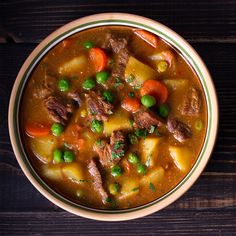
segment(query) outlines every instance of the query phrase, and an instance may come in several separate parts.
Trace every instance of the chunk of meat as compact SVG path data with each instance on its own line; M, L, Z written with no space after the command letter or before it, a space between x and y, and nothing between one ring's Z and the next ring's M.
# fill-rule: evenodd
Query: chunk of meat
M114 165L118 163L123 156L125 155L126 145L126 140L124 135L122 131L114 131L111 136L110 139L110 144L103 140L98 143L97 142L94 146L94 151L96 151L99 157L100 163L105 167L109 167Z
M139 128L145 128L149 130L151 127L152 126L157 126L159 127L163 125L163 121L153 112L149 110L140 109L139 111L133 114L135 124L133 124Z
M74 101L79 105L81 105L82 102L79 91L75 90L73 91L72 91L68 93L68 97L72 99Z
M109 41L111 46L112 51L117 54L121 51L121 49L127 48L128 42L128 40L126 38L122 37L120 37L112 36Z
M182 115L195 115L199 114L201 105L201 99L200 99L198 91L194 88L190 88L188 91L186 96L185 97L184 102L181 107L180 105L180 110Z
M88 166L88 170L91 175L92 176L94 181L93 183L96 192L97 190L100 195L104 204L106 204L106 201L108 197L108 193L105 190L103 186L102 177L102 176L99 170L95 160L93 159L89 162Z
M111 154L111 158L113 162L117 162L124 156L126 147L126 140L124 135L122 131L114 131L111 136L110 138Z
M102 140L101 141L101 142L95 144L94 147L94 151L97 152L98 156L99 156L99 160L102 166L106 167L110 167L112 165L111 152L111 148L110 143L109 145L106 141Z
M42 81L43 82L35 82L32 93L35 98L42 99L46 98L48 96L53 93L56 89L57 80L56 77L51 75L46 72L45 73L44 77Z
M91 93L85 95L86 99L87 106L91 114L98 120L107 120L109 115L113 113L113 111L112 113L113 105L104 101L101 96L92 91L93 92L89 92Z
M58 96L50 96L46 98L45 98L44 102L45 106L48 111L49 115L53 121L60 123L64 125L65 125L67 120L68 120L70 115L73 111L73 107L71 103L67 100L65 100Z
M115 59L115 63L112 70L111 75L113 77L118 77L122 79L124 79L124 74L126 66L128 62L129 56L130 58L130 53L128 49L125 48L120 50Z
M191 137L192 136L192 132L189 126L175 118L171 118L173 119L168 119L167 125L167 129L168 129L170 133L172 133L175 139L182 143L183 142L187 139Z

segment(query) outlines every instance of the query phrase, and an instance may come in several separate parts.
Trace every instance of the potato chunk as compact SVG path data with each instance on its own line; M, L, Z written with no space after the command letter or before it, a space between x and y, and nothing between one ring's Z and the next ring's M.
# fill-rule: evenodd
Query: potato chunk
M63 178L61 170L61 167L58 165L54 165L46 166L46 164L43 168L43 171L42 172L45 177L51 180L57 180L57 181L62 179Z
M181 171L185 172L189 170L191 166L191 159L193 154L191 152L187 147L180 147L170 146L169 149L171 157L172 157L175 164Z
M154 169L150 170L147 175L143 176L141 180L141 184L146 185L150 184L150 183L154 184L154 185L158 183L163 179L164 175L164 168L160 166L159 166Z
M141 62L135 58L131 56L128 61L128 63L125 70L125 77L126 81L130 79L131 80L130 83L131 86L141 86L144 82L145 81L149 79L155 79L157 75L156 71L154 70L149 66Z
M80 72L80 70L84 67L87 62L85 55L81 55L81 56L74 57L74 58L68 61L61 65L58 69L59 74L64 75L68 75L72 73L76 73Z
M30 145L31 149L38 159L44 163L49 163L52 161L52 157L53 149L55 148L56 142L57 142L55 137L50 135L51 136L32 138L30 140Z
M144 139L140 143L140 147L141 153L142 163L144 163L148 166L154 166L158 155L158 149L160 138L152 137Z
M109 136L113 131L120 130L128 130L132 128L132 126L129 117L122 114L119 110L111 116L109 118L107 121L104 121L104 133Z
M62 168L62 172L64 176L72 181L77 183L80 184L84 182L85 178L85 177L83 169L82 164L74 162L74 163L65 164Z
M188 84L188 80L186 79L167 79L163 80L164 83L170 91L180 90L184 90L186 89Z
M120 201L121 200L127 199L138 194L139 192L139 180L134 179L129 177L125 177L121 183L121 193L119 197Z

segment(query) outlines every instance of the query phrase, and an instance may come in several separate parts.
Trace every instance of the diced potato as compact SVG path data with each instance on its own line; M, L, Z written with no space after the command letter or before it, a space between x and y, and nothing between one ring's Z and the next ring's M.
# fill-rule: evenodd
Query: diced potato
M74 182L79 183L83 183L83 182L85 179L85 177L82 165L79 163L74 162L74 163L65 164L62 168L62 172L66 178L67 178L73 181Z
M182 147L170 146L169 148L170 154L173 159L175 164L181 171L185 172L189 170L191 166L191 162L192 154L190 150L186 147Z
M45 137L39 137L30 139L30 145L31 149L33 152L38 158L38 159L44 163L48 163L52 161L52 157L53 149L54 149L57 142L55 137L53 136L47 136Z
M119 198L120 200L127 199L138 194L139 192L139 181L135 179L129 178L131 177L126 177L126 179L125 177L121 183L121 190Z
M151 183L155 185L156 184L162 180L164 176L164 172L165 172L163 167L159 166L154 169L153 168L150 172L149 171L147 175L143 176L141 180L141 184L145 185L149 185Z
M156 71L154 70L149 66L141 62L135 58L131 56L128 61L128 63L125 70L125 77L126 81L130 79L128 78L131 78L130 85L135 86L141 86L144 82L145 81L149 79L155 79L157 75Z
M110 135L114 131L122 129L127 130L132 129L132 126L130 120L128 116L126 116L118 111L116 113L109 117L110 118L106 121L104 121L104 132L107 136Z
M152 137L144 139L140 142L140 147L141 153L142 163L144 163L148 166L154 166L155 164L156 159L158 154L158 149L160 138Z
M74 58L66 62L60 66L58 70L59 74L64 75L68 75L72 73L77 73L86 65L87 61L85 54L80 56L74 57Z
M62 177L61 167L58 165L53 165L51 166L44 166L43 170L42 172L45 177L51 180L61 180L63 176Z
M164 83L170 91L181 90L181 89L185 90L186 89L188 84L188 80L184 79L166 79L162 81L164 82Z

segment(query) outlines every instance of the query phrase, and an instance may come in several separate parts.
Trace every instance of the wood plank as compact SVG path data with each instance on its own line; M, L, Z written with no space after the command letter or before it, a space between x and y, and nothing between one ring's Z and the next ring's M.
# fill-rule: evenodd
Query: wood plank
M236 42L236 20L235 16L236 6L236 1L223 1L219 0L211 1L206 1L202 0L196 1L141 1L122 1L116 0L112 1L106 0L100 0L99 4L95 1L80 0L80 1L73 0L68 3L67 1L55 1L37 0L35 1L26 0L22 1L0 1L0 20L2 27L8 34L8 41L14 40L18 42L39 42L50 33L59 27L75 19L89 15L104 12L127 12L140 15L154 19L168 26L189 40L206 42L211 41L216 42Z
M190 211L174 211L174 215L172 210L164 210L143 218L130 221L120 222L100 222L86 219L69 214L65 212L41 212L37 213L33 212L7 213L0 213L0 227L1 235L73 235L133 235L193 235L206 235L223 236L235 235L236 227L236 217L232 214L236 213L229 209L227 210L222 210L200 211L196 210Z

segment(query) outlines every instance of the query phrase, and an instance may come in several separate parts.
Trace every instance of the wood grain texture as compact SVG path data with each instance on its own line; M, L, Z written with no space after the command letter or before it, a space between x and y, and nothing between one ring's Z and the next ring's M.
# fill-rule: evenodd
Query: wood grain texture
M50 33L64 24L76 19L87 15L105 12L126 12L140 15L151 18L167 25L187 39L193 41L236 42L236 20L235 15L236 5L236 1L224 1L220 0L210 1L201 0L197 1L126 1L115 0L111 1L100 0L99 5L97 0L89 1L85 0L59 1L32 1L28 0L18 1L12 1L2 0L0 3L0 20L2 28L8 32L9 36L13 37L16 42L39 42Z
M227 211L222 210L200 211L175 211L174 215L172 210L165 210L153 215L147 216L141 219L123 222L100 222L76 217L64 212L52 213L54 212L46 212L34 213L30 212L14 213L0 213L0 217L2 224L2 235L16 235L15 232L19 235L87 235L112 235L116 236L121 235L160 235L164 236L169 235L199 235L226 236L235 235L235 229L236 219Z
M220 235L236 235L236 120L236 82L235 78L236 70L235 64L236 60L236 1L228 0L202 1L138 1L102 0L98 1L92 0L56 0L52 1L40 0L15 0L11 1L1 0L0 5L0 124L0 235L112 235ZM11 147L8 131L7 122L8 105L11 91L15 78L23 62L36 45L50 33L62 25L80 17L101 12L113 12L111 11L139 14L161 22L170 27L187 39L202 57L211 72L217 90L220 112L220 119L218 137L212 156L204 172L194 185L177 201L163 210L144 218L126 222L99 222L78 217L63 211L43 197L31 184L24 175L17 162Z

